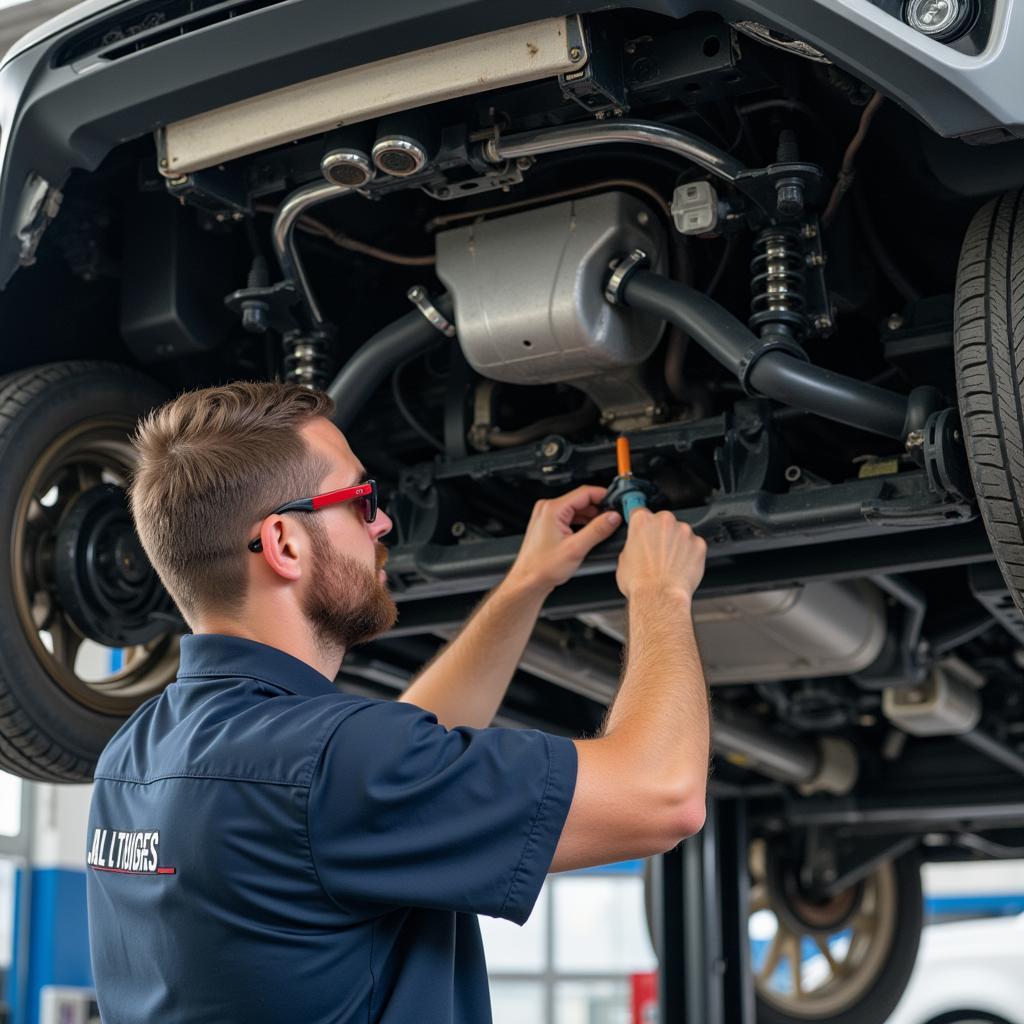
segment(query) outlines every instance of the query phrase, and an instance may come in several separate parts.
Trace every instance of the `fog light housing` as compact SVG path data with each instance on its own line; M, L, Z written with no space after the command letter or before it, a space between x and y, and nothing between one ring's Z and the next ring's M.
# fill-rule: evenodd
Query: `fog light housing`
M917 31L941 42L949 42L963 35L970 28L976 14L976 0L908 0L903 11L903 21Z

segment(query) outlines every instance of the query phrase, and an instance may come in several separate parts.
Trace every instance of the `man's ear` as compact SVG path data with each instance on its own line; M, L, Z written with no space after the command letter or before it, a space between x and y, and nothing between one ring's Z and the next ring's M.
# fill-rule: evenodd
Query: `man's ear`
M299 555L305 551L305 538L295 523L282 516L270 516L265 519L260 530L260 538L262 546L261 557L274 573L283 579L292 580L299 579L302 574Z

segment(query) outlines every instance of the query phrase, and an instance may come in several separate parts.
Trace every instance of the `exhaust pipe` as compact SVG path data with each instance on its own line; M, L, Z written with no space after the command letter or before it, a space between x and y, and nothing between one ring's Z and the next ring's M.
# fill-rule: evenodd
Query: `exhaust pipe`
M732 763L796 788L805 796L824 791L836 795L848 793L857 781L859 764L855 749L847 740L824 736L815 743L781 737L769 731L755 718L724 704L713 714L711 739L714 752ZM539 622L519 664L525 671L603 704L611 704L619 685L619 667L616 661L581 644L567 643L565 635L554 624ZM438 631L438 635L450 638L456 631Z
M938 394L932 387L917 388L907 397L811 364L796 344L773 337L759 338L729 312L696 289L640 268L645 255L636 251L616 268L605 294L610 301L652 314L681 328L721 364L737 376L745 390L845 424L903 441L912 430L923 428L928 416L938 408Z

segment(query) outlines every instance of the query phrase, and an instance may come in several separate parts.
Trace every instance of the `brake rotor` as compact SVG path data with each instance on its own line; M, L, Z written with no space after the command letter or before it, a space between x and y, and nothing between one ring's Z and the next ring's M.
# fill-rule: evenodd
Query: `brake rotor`
M774 894L773 909L791 932L833 933L843 930L860 909L864 889L863 882L859 882L831 896L822 897L807 891L800 881L798 869L787 860L769 849L766 868L769 886Z
M124 488L103 482L74 497L62 516L57 530L54 566L57 595L63 611L82 635L106 647L119 648L144 643L167 631L167 615L172 609L171 603L144 551L134 529Z

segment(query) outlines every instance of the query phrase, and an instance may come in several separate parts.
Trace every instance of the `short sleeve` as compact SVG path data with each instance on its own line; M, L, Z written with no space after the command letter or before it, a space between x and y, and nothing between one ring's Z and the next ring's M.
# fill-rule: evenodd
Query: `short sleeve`
M308 826L312 858L324 889L336 902L363 901L483 914L522 923L527 921L549 868L573 796L577 769L576 746L569 740L535 730L444 728L434 715L406 702L372 701L347 716L329 737L309 788Z

